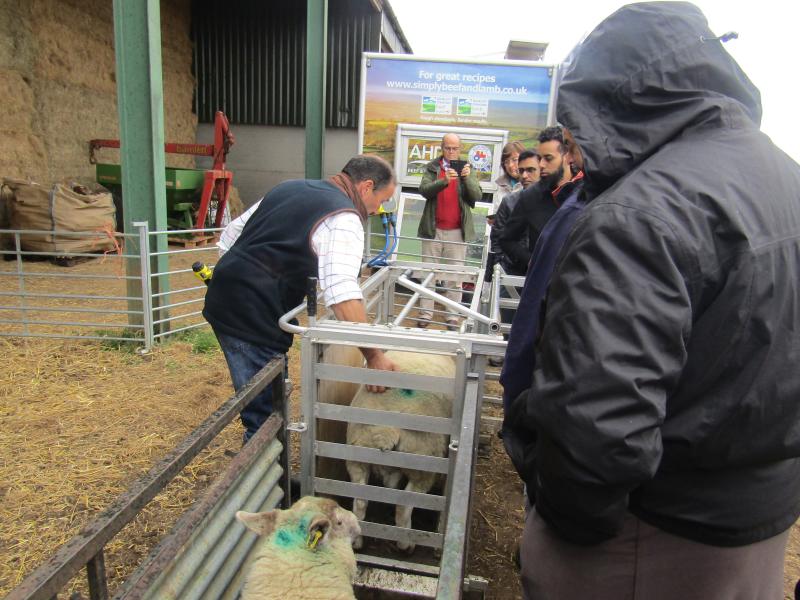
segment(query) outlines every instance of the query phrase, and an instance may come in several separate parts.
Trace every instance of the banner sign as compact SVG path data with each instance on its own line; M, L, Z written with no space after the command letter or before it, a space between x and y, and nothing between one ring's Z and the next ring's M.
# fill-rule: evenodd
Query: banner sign
M427 163L441 155L441 138L432 139L411 138L406 141L407 160L405 173L401 175L412 177L416 176L421 177ZM492 172L493 162L495 157L490 147L483 143L468 143L463 143L462 152L474 170L478 172L479 181L488 181Z
M400 183L405 186L418 186L427 164L441 155L441 141L445 132L459 134L462 146L459 159L468 161L484 192L491 193L497 190L494 181L500 174L500 159L503 147L507 141L507 131L499 129L492 129L422 125L403 123L396 123L396 141L394 145L394 165Z
M362 74L362 98L360 132L361 152L379 154L394 164L395 133L398 122L434 126L445 128L449 126L508 130L508 141L520 141L527 147L535 147L537 133L549 124L554 68L550 66L519 61L487 62L451 62L410 58L405 55L371 54L364 55ZM426 148L419 147L419 159L409 156L409 161L425 159Z

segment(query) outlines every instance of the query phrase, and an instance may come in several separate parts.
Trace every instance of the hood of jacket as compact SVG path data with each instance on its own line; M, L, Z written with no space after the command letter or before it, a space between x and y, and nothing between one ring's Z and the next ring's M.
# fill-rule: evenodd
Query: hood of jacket
M748 122L758 127L761 119L760 93L710 29L702 12L689 2L650 2L627 5L604 20L570 55L562 66L557 105L558 121L571 131L584 156L587 194L591 200L670 141L705 127L736 127Z

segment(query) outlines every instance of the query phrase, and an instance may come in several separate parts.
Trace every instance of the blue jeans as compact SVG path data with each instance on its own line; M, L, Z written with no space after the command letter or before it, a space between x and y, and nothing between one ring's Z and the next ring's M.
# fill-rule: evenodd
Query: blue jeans
M271 360L281 354L270 349L255 345L235 337L214 331L226 360L234 388L237 392L249 382L251 378ZM245 429L244 441L249 440L272 413L272 384L270 384L252 400L241 412L240 416ZM286 377L286 366L283 373Z

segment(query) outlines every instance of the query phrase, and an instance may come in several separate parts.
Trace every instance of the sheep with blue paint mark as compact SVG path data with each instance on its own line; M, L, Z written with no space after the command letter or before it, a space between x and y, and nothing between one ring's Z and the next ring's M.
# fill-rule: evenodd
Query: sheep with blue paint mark
M347 427L347 444L384 450L438 457L445 457L447 453L448 435L408 430L395 427L350 423ZM420 391L400 388L390 389L382 393L371 393L361 386L349 404L354 407L402 413L451 418L454 397L450 394ZM381 478L385 487L398 488L404 476L408 479L404 489L411 492L429 493L438 478L436 473L405 468L399 468L347 460L346 465L352 483L367 484L373 469ZM438 376L455 379L455 362L450 356L391 351L386 353L387 357L395 363L398 371L416 374ZM412 506L396 505L395 522L398 527L411 528ZM367 508L367 500L356 498L353 505L353 512L359 520L364 520ZM411 553L416 545L410 541L397 541L398 548ZM357 550L363 545L360 535L353 543ZM359 357L352 353L353 366L358 364ZM335 362L342 364L347 362L340 359Z
M286 511L277 509L259 513L237 512L236 517L248 528L262 536L249 569L241 595L241 600L287 600L291 598L303 598L309 600L354 600L352 583L356 573L356 561L352 546L353 540L360 536L360 528L355 515L330 499L308 496L302 498Z

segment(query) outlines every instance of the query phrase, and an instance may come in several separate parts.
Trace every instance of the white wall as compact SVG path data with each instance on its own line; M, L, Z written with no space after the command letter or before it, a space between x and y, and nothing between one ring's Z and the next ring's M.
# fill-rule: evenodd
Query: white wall
M304 177L305 129L296 127L232 125L231 130L235 137L235 143L228 156L226 165L234 174L233 183L238 189L242 201L246 207L258 200L273 187L284 180ZM325 139L324 173L326 177L339 172L344 165L357 151L357 129L327 129ZM197 143L213 143L213 124L198 124ZM197 168L209 168L211 159L197 159Z

